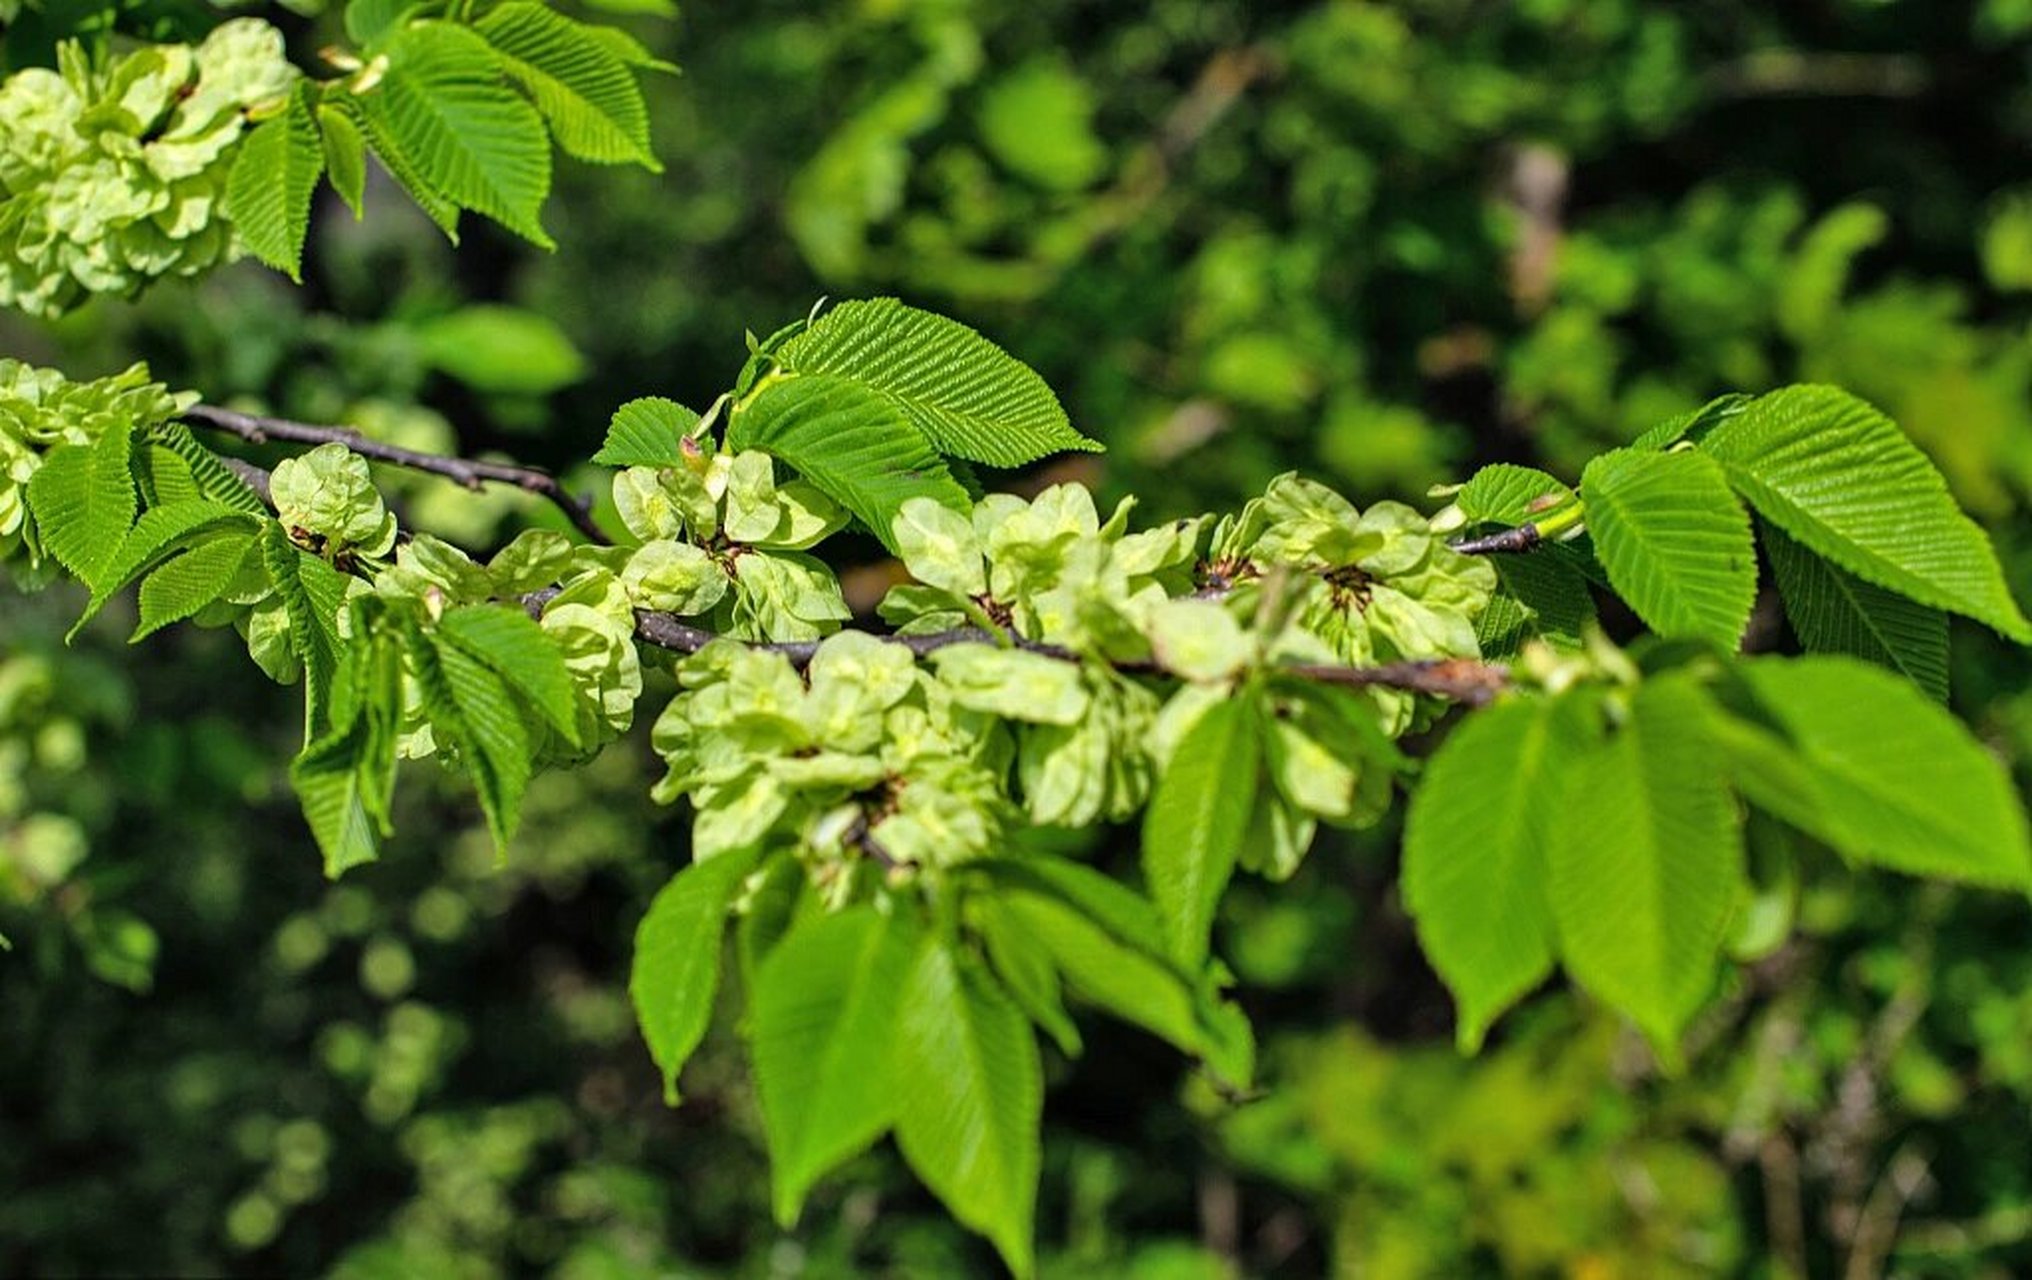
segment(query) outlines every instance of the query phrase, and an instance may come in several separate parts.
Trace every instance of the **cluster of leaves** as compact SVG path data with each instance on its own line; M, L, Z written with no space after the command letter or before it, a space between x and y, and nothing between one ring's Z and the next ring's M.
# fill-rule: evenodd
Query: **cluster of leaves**
M86 615L139 579L141 635L180 619L238 627L269 674L306 685L306 745L291 775L333 875L372 858L392 824L398 759L438 755L470 778L498 847L507 847L537 769L583 758L629 725L643 690L642 618L692 637L654 739L669 769L656 798L691 802L693 856L642 922L631 992L669 1093L711 1020L727 921L733 919L780 1218L794 1220L817 1179L886 1134L959 1220L990 1237L1014 1271L1031 1271L1042 1082L1037 1033L1077 1051L1068 994L1171 1040L1227 1091L1249 1087L1254 1049L1209 934L1237 867L1282 880L1297 871L1321 821L1361 826L1381 816L1407 763L1392 740L1435 723L1441 705L1411 676L1479 662L1485 629L1518 653L1517 694L1449 735L1413 794L1405 887L1429 955L1460 996L1464 1044L1560 960L1579 982L1643 1027L1666 1058L1713 986L1730 921L1756 905L1740 805L1857 861L2004 887L2032 885L2032 844L2004 773L1937 704L1946 608L2025 636L1986 539L1947 498L1941 477L1882 415L1838 392L1812 387L1719 402L1588 464L1577 491L1522 467L1492 467L1456 490L1439 526L1496 532L1522 550L1496 564L1462 554L1409 506L1356 507L1326 487L1287 475L1236 514L1130 531L1128 502L1105 521L1082 486L970 500L942 455L1006 465L1080 439L1034 374L957 323L885 301L840 307L760 343L733 389L702 416L660 399L624 405L602 451L632 544L612 548L530 530L482 564L439 538L399 530L361 457L333 442L277 465L262 498L171 419L186 404L133 373L95 385L19 370L14 415L30 470L18 548L32 568L53 560L94 590ZM911 575L881 606L896 635L834 634L848 615L836 577L806 550L855 520L881 535ZM1782 594L1810 648L1859 655L1918 683L1841 656L1732 662L1756 592L1755 546L1745 500L1771 525ZM1143 812L1143 892L1038 846L1035 833L1129 819ZM1635 664L1588 626L1598 579L1661 638ZM1894 738L1914 745L1925 768L1880 753Z
M362 210L370 149L454 241L462 209L484 214L538 245L552 245L539 219L551 184L551 145L594 164L633 163L657 170L638 76L668 68L620 30L579 22L531 0L510 0L453 16L434 7L359 0L347 8L346 29L358 52L333 51L343 76L326 82L306 78L285 58L281 31L257 18L236 18L219 25L197 45L150 44L124 54L94 56L78 41L58 45L59 70L28 67L0 85L0 302L42 316L60 315L93 294L134 295L159 277L196 275L245 251L298 279L313 193L324 175L357 216Z

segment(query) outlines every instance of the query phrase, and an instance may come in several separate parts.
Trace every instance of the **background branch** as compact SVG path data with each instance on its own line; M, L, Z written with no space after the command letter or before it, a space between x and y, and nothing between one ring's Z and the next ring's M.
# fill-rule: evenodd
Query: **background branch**
M604 546L612 541L592 519L589 502L576 498L550 473L525 466L435 455L373 440L350 428L313 425L199 404L185 411L182 420L192 425L225 432L255 444L277 441L313 445L337 443L364 458L447 478L470 490L479 490L486 482L508 484L547 499L560 510L586 539Z

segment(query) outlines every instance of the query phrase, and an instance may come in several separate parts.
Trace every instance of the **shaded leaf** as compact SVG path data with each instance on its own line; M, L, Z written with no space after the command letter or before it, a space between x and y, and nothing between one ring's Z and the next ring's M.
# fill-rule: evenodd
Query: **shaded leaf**
M365 142L359 126L343 104L320 104L316 112L325 166L333 187L358 221L364 216L365 158Z
M1849 654L1902 673L1940 702L1948 698L1948 630L1946 614L1858 578L1818 556L1776 528L1765 523L1761 531L1777 585L1795 634L1808 652Z
M1212 705L1184 736L1154 790L1143 824L1143 868L1173 955L1189 967L1196 967L1205 957L1216 908L1237 861L1260 781L1261 736L1257 699L1238 696Z
M1477 1049L1490 1024L1501 1012L1551 974L1557 942L1546 887L1553 848L1563 836L1566 799L1561 790L1566 772L1596 736L1591 699L1571 696L1509 701L1468 716L1432 757L1406 811L1401 890L1426 955L1452 991L1459 1006L1458 1037L1463 1050Z
M794 1221L811 1186L829 1170L871 1144L891 1127L904 1094L895 1069L902 1005L920 949L920 931L910 917L861 906L794 926L758 966L749 1015L754 1067L771 1157L776 1216L785 1226Z
M684 867L658 892L636 933L629 991L642 1033L663 1076L666 1105L679 1105L677 1082L682 1068L708 1029L719 980L726 920L734 895L757 860L758 851L753 846Z
M522 308L485 304L465 306L417 325L414 350L425 364L477 390L491 394L545 396L584 378L586 360L560 327L548 318Z
M1706 729L1709 711L1703 691L1686 679L1655 678L1638 688L1623 726L1603 742L1583 753L1566 768L1561 810L1567 817L1551 848L1549 894L1564 964L1576 981L1638 1024L1668 1061L1676 1056L1677 1035L1710 990L1729 912L1744 887L1742 836L1725 782L1724 757Z
M1951 714L1904 679L1854 659L1828 656L1797 659L1765 658L1743 664L1738 674L1755 702L1720 722L1738 784L1749 799L1855 860L1910 873L2020 889L2032 882L2032 855L2022 803L2006 769Z
M1021 1278L1033 1274L1033 1226L1040 1157L1042 1078L1035 1039L1023 1014L978 963L947 945L925 947L909 980L900 1029L896 1070L909 1087L898 1090L896 1125L899 1144L910 1166L961 1223L990 1237L1012 1272Z

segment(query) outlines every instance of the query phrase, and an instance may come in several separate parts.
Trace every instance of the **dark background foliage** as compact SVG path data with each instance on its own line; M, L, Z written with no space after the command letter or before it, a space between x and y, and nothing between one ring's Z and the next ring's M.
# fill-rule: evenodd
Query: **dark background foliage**
M895 293L970 321L1042 370L1107 454L1050 471L1144 499L1149 516L1231 505L1296 466L1367 500L1412 497L1490 460L1532 461L1570 477L1585 457L1721 390L1840 381L1898 416L1992 528L2032 599L2032 176L2032 3L1919 0L1408 0L1404 4L898 0L818 5L758 0L634 23L684 74L652 87L662 175L568 167L547 221L561 248L547 257L475 223L456 252L384 182L364 223L320 206L302 291L251 265L41 328L0 320L0 349L86 374L147 357L164 380L315 421L354 421L402 442L570 466L593 450L615 403L659 393L702 407L739 368L744 329L767 333L821 297ZM0 1028L0 1274L691 1275L958 1274L991 1264L880 1151L831 1182L795 1231L770 1224L756 1114L729 1025L715 1031L679 1112L666 1112L623 991L630 934L651 892L685 858L681 822L650 805L640 740L536 786L514 855L497 866L467 801L430 768L405 776L408 816L387 859L328 885L282 781L297 712L218 636L184 629L127 651L116 617L61 646L74 599L52 594L0 608ZM2013 1276L2032 1267L2032 921L2023 902L1806 865L1790 912L1745 926L1740 970L1696 1029L1685 1074L1666 1078L1628 1033L1563 989L1540 995L1474 1060L1454 1054L1447 999L1420 961L1394 891L1394 832L1325 839L1293 885L1238 887L1218 934L1267 1045L1264 1097L1227 1109L1155 1041L1096 1022L1081 1062L1051 1059L1042 1233L1049 1275ZM2032 746L2031 666L1984 634L1956 633L1957 710L2014 760ZM390 475L406 517L479 548L532 509ZM303 57L333 36L332 16L282 15ZM1752 633L1767 648L1791 643L1775 619Z

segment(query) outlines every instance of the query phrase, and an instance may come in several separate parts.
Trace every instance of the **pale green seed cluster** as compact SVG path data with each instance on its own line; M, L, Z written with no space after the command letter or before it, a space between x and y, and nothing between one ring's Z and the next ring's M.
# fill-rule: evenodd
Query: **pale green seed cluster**
M177 395L150 379L145 365L135 365L118 375L86 382L71 381L55 370L36 368L16 360L0 358L0 563L40 558L26 499L27 484L40 466L43 451L60 444L88 444L111 429L128 430L167 422L195 401L191 394Z
M692 838L696 856L705 858L782 833L824 869L850 865L947 866L987 855L1012 814L999 781L1008 768L1009 742L991 717L967 709L946 685L919 667L907 649L852 631L824 640L802 677L783 655L716 643L682 665L679 676L686 690L658 720L653 741L670 768L654 794L666 801L688 794L699 811Z
M1148 799L1153 781L1204 713L1252 681L1270 706L1260 797L1243 864L1277 878L1295 871L1321 822L1365 825L1386 809L1400 758L1390 740L1418 721L1424 708L1416 696L1388 689L1361 696L1274 674L1279 663L1363 663L1476 656L1473 623L1496 585L1487 567L1457 555L1410 508L1384 503L1361 513L1332 490L1284 476L1238 517L1213 525L1201 518L1131 533L1126 505L1104 522L1085 488L1058 485L1030 501L994 494L965 515L925 499L906 503L892 531L914 582L891 590L880 611L907 636L979 627L988 639L935 647L921 664L905 647L852 633L823 641L802 679L786 656L717 645L679 668L685 688L659 718L654 743L670 766L657 797L688 797L697 811L696 846L702 856L756 844L790 846L842 886L872 867L893 876L979 857L1017 815L1038 826L1078 827L1131 817Z
M1260 587L1264 574L1279 569L1303 571L1294 579L1296 620L1305 631L1325 641L1337 660L1355 666L1396 661L1479 657L1474 623L1498 585L1494 568L1484 559L1457 555L1423 515L1403 504L1383 501L1360 513L1343 497L1323 485L1289 474L1272 481L1265 493L1215 529L1210 554L1216 564ZM1375 695L1393 735L1411 728L1417 700L1402 691L1378 691Z
M326 443L305 454L279 462L271 476L271 499L279 519L297 540L335 555L356 552L373 557L383 556L395 545L397 524L373 483L367 461L338 443Z
M757 451L693 456L685 465L663 468L631 467L617 474L612 491L621 520L643 544L619 569L630 596L643 607L702 617L714 632L743 640L810 640L834 632L850 615L832 571L804 551L844 526L846 514L805 480L777 484L772 458Z
M0 302L42 317L56 316L95 294L131 295L159 277L195 275L235 255L232 231L221 210L231 159L251 116L284 102L300 74L284 58L281 34L267 23L245 17L227 21L198 45L150 45L96 66L75 45L63 48L60 69L26 68L0 84Z

